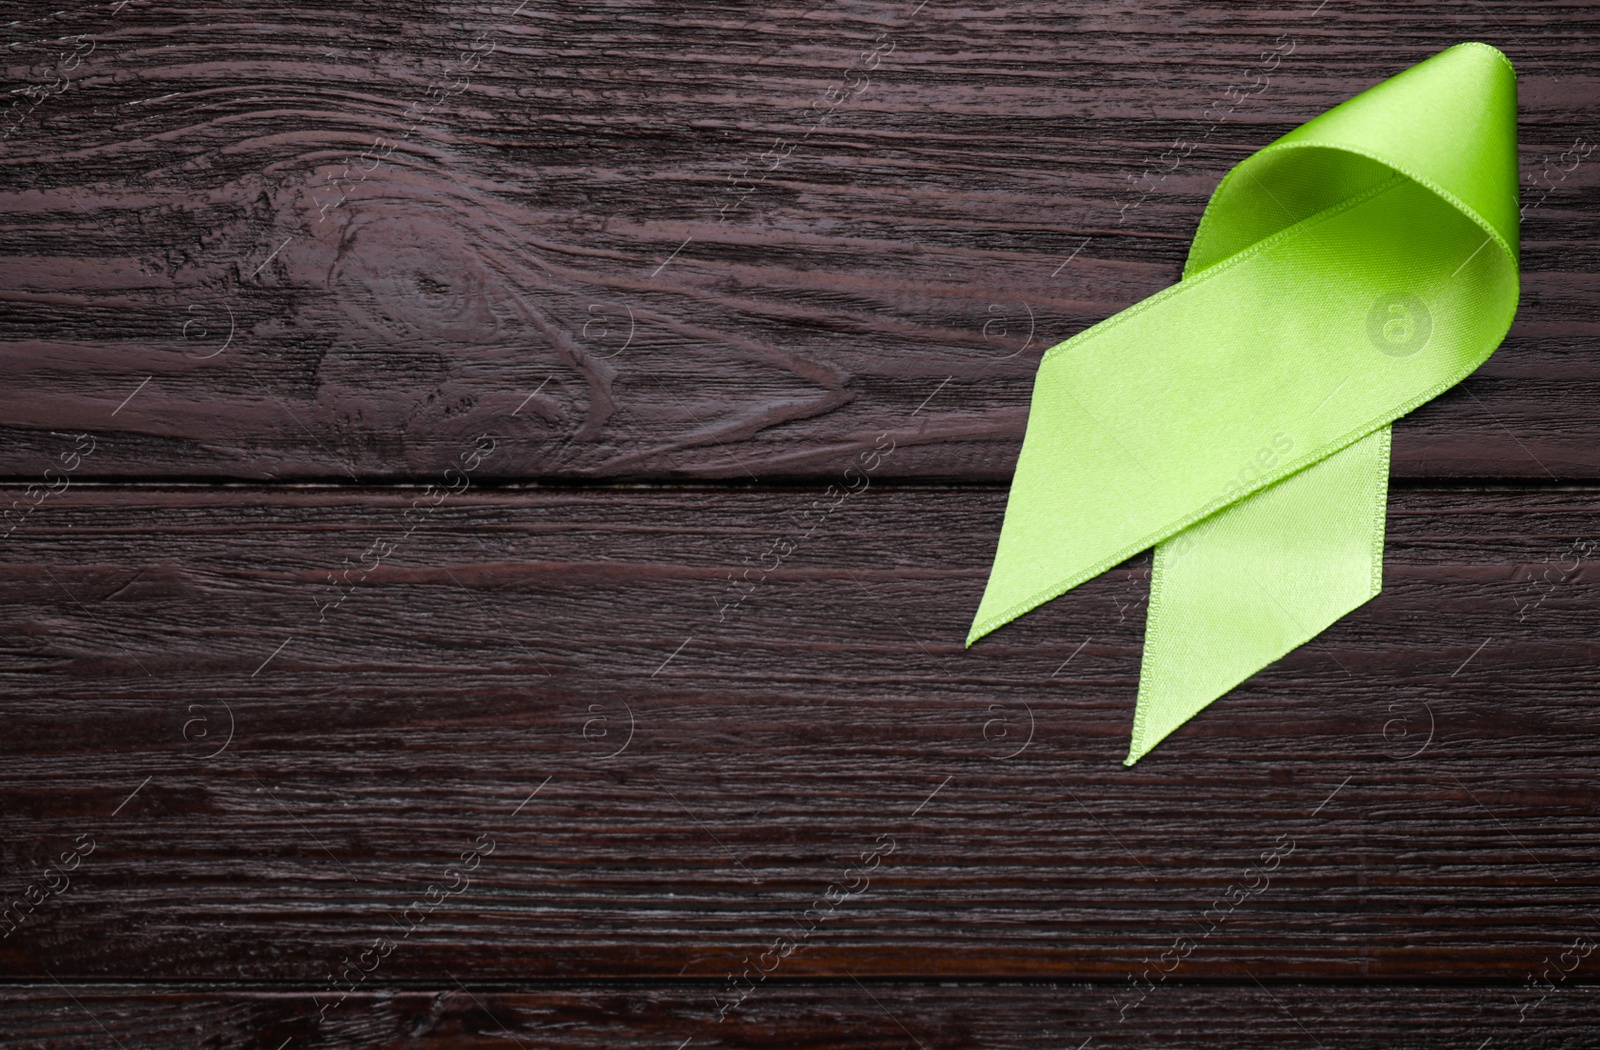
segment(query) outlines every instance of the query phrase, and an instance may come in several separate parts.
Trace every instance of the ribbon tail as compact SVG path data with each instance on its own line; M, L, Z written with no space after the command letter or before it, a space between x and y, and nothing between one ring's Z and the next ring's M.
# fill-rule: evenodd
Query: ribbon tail
M1126 765L1130 766L1202 709L1259 670L1307 642L1380 591L1391 428L1386 426L1336 453L1195 524L1156 547L1135 720Z

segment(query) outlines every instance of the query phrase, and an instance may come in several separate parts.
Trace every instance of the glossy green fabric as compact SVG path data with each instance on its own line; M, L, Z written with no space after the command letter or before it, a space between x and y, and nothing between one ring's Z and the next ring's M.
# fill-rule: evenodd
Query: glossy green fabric
M1515 73L1499 50L1472 42L1440 53L1310 121L1237 165L1217 187L1200 223L1180 282L1046 351L1038 370L1023 444L990 577L967 644L1145 549L1155 547L1145 646L1128 765L1212 701L1379 592L1391 421L1463 379L1491 354L1511 324L1519 295Z

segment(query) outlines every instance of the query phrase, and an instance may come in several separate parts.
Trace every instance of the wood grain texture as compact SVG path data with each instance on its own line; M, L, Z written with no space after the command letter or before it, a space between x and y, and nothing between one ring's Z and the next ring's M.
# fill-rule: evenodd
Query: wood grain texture
M977 985L950 981L897 987L879 982L775 983L750 1002L747 1014L717 1024L706 989L686 984L624 984L612 989L503 990L466 977L463 981L352 998L345 1009L317 1024L310 989L194 992L165 986L93 985L67 996L54 986L7 988L0 1015L14 1046L34 1050L112 1045L108 1034L129 1046L222 1046L274 1050L279 1046L449 1048L522 1046L566 1050L656 1050L662 1046L723 1047L901 1050L918 1046L954 1050L1057 1050L1082 1046L1179 1050L1276 1050L1316 1046L1394 1050L1455 1050L1483 1045L1531 1050L1587 1050L1592 1046L1595 988L1577 986L1520 1019L1507 988L1443 988L1431 985L1357 989L1276 982L1177 986L1166 990L1160 1013L1119 1022L1106 987L1083 984Z
M1522 72L1523 306L1506 344L1478 373L1395 428L1395 471L1401 476L1600 477L1596 158L1595 4L1163 4L1082 9L1046 2L956 10L937 3L718 5L502 3L230 5L198 15L180 5L18 5L4 56L13 99L0 149L1 476L35 477L67 431L95 434L97 477L422 477L445 469L471 436L494 432L507 442L493 469L503 477L768 477L834 474L885 431L901 446L887 475L1005 480L1013 468L1035 364L1045 347L1173 282L1207 194L1228 167L1277 136L1382 78L1466 38L1500 45Z
M1592 563L1599 552L1600 82L1592 67L1600 3L1056 4L479 2L185 5L136 0L66 6L23 0L0 25L0 709L0 1045L26 1047L849 1047L1588 1048L1593 1041L1600 934L1600 602ZM1042 350L1173 282L1210 188L1252 150L1384 77L1468 38L1502 47L1519 70L1524 297L1509 338L1482 370L1397 425L1384 594L1202 713L1132 770L1121 768L1133 711L1150 562L1136 558L963 651L994 544Z
M963 652L961 642L984 579L1005 496L999 488L873 488L814 514L815 492L652 489L469 491L443 502L405 537L409 493L374 489L181 487L155 491L78 485L43 505L12 535L0 569L0 707L5 712L3 854L13 899L86 835L76 871L0 944L0 968L9 978L325 980L387 936L377 982L466 973L482 979L704 978L722 990L779 937L797 938L782 977L1129 979L1188 937L1174 980L1523 981L1580 936L1600 937L1596 656L1600 602L1592 581L1598 501L1594 491L1401 489L1392 498L1383 595L1208 709L1133 770L1121 768L1133 707L1148 561L1116 569ZM732 587L782 536L808 536L731 606ZM343 604L328 606L328 573L378 550L383 563L350 575ZM449 871L476 846L470 876ZM833 908L816 902L866 881Z

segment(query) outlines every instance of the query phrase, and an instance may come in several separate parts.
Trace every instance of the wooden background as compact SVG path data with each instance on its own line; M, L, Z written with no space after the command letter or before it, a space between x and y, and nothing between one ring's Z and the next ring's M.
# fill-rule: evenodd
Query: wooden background
M26 1047L1029 1047L1593 1047L1600 1014L1600 598L1592 562L1600 550L1600 4L1327 0L1297 4L599 3L25 3L8 7L0 149L0 466L8 514L0 568L0 1045ZM1175 281L1206 195L1233 163L1326 108L1449 45L1474 38L1500 46L1519 68L1524 217L1522 309L1501 350L1467 381L1396 425L1384 594L1206 711L1132 770L1125 769L1150 563L1139 557L964 652L960 645L989 567L1037 361L1045 347Z

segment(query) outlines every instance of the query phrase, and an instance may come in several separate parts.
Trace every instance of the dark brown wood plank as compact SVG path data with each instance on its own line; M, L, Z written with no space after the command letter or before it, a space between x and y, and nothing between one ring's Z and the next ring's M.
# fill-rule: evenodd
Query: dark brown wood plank
M772 981L741 1012L721 1022L705 988L683 983L509 991L464 978L430 987L355 994L319 1019L312 989L244 991L105 985L74 989L71 997L53 986L7 987L0 1018L15 1045L43 1049L111 1045L111 1039L152 1050L200 1045L453 1048L515 1045L561 1050L690 1047L973 1049L1146 1048L1242 1050L1352 1046L1440 1050L1482 1046L1512 1046L1534 1050L1587 1050L1592 1046L1595 986L1573 984L1528 1010L1519 1009L1517 990L1505 987L1394 986L1378 988L1279 983L1176 985L1165 989L1158 1009L1120 1021L1106 986L1051 983L978 986L955 982L899 986L873 981L818 984Z
M1013 468L1035 364L1043 348L1173 282L1207 193L1233 162L1383 77L1466 38L1503 47L1521 69L1524 304L1507 343L1477 375L1396 427L1395 468L1399 476L1595 477L1600 466L1596 161L1595 3L1520 6L1426 2L1093 6L1026 3L959 12L936 3L605 6L503 2L392 5L230 4L197 17L185 6L13 4L6 77L38 94L11 109L0 154L0 369L0 476L36 477L70 431L100 439L90 474L105 477L415 477L441 472L479 432L506 439L490 470L502 476L797 476L835 473L886 431L900 444L885 475L1004 480ZM1197 147L1167 174L1175 142Z
M1600 749L1595 743L1600 596L1592 582L1600 495L1593 489L1400 489L1392 496L1384 594L1205 712L1133 770L1121 768L1133 707L1148 562L1122 566L965 651L960 644L981 589L1005 500L1003 488L875 488L817 507L816 491L627 488L466 491L406 524L416 491L318 487L73 487L23 520L0 553L0 859L10 900L41 898L0 944L0 974L15 979L219 978L320 983L388 936L382 979L701 978L727 996L746 961L796 936L784 977L1092 978L1123 987L1189 938L1174 980L1519 981L1576 937L1600 935ZM341 605L324 607L343 564L351 589Z

